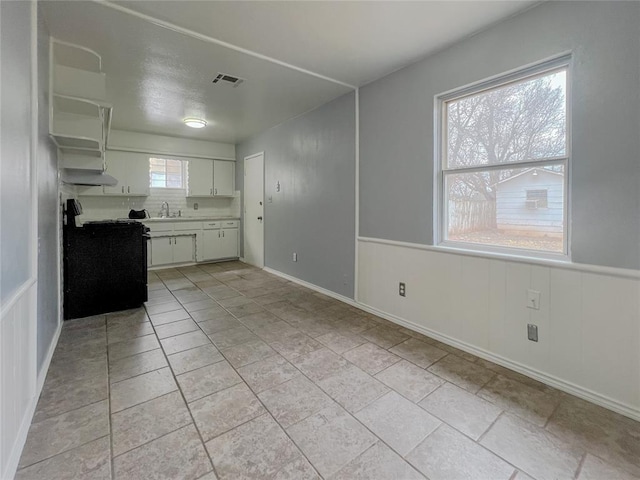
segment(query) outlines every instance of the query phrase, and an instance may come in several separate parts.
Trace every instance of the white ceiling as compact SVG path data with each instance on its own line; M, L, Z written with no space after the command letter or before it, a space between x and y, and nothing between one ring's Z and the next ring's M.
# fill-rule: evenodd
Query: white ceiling
M192 2L155 0L133 1L123 0L116 3L137 11L284 61L356 86L360 86L441 49L537 3L530 0L488 1L209 1Z
M51 36L93 49L101 55L107 78L107 94L114 107L112 128L117 129L234 143L318 106L351 90L350 85L359 86L412 62L532 5L535 1L409 2L266 2L165 1L119 2L120 9L89 1L41 2ZM240 87L214 86L211 82L219 71L247 79ZM204 117L210 124L202 130L187 129L181 122L187 116ZM233 44L231 49L219 43ZM259 55L247 54L243 48Z

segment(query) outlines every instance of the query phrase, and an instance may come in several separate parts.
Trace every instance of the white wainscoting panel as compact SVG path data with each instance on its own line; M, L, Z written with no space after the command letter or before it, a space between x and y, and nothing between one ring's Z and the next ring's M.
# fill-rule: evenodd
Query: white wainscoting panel
M640 277L633 272L608 270L589 267L550 265L441 252L434 248L413 247L375 239L360 239L358 249L359 281L358 300L367 309L470 352L631 417L640 420ZM527 289L540 291L540 310L527 308ZM527 323L538 325L539 342L527 340ZM398 296L398 284L406 282L406 298Z
M3 309L0 320L0 418L2 423L0 427L0 479L13 478L28 431L36 401L36 316L37 282L31 280L19 290L13 300Z

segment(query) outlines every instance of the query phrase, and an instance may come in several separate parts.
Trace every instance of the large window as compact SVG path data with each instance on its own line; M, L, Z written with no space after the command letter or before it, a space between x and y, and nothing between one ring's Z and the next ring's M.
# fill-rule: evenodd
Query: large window
M568 58L563 58L438 98L440 117L438 137L440 141L438 169L438 243L445 245L492 251L505 251L536 256L567 254L567 177L570 145L567 112L568 91L567 86Z
M159 158L155 158L151 157L149 160L150 170L150 187L155 188L184 188L183 177L184 169L183 162L179 160Z

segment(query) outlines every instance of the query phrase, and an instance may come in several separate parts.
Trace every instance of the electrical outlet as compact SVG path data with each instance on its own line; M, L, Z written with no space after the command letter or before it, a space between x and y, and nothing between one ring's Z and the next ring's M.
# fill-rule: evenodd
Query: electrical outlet
M537 325L532 324L528 324L527 327L528 336L528 340L535 342L538 342L538 329Z
M538 310L540 309L540 292L535 290L529 289L527 292L527 308Z
M403 297L407 296L406 295L406 286L404 282L400 282L399 285L399 295Z
M198 203L194 203L194 210L198 210L199 206L199 205Z
M297 262L298 256L297 258L297 253L293 253L293 262Z

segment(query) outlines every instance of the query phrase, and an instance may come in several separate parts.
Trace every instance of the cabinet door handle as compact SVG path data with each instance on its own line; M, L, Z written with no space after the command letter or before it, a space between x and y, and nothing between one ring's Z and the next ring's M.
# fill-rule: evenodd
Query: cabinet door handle
M222 237L226 236L224 234L224 229L222 232Z
M218 236L220 239L220 231L218 231Z
M130 186L127 187L127 192L130 193Z
M213 192L213 189L210 189L210 193L212 196Z
M169 239L169 244L171 245L172 242L170 241L172 240L170 236Z
M122 186L122 193L124 193L124 186Z
M217 189L218 188L214 189L214 194L217 195Z

